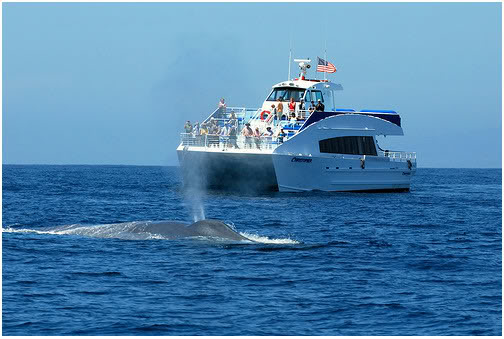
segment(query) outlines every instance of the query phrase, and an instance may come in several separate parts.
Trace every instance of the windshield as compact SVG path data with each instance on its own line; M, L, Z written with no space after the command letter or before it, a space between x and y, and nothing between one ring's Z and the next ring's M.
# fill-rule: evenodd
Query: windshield
M266 101L276 101L281 98L282 98L283 101L290 101L291 97L292 99L293 97L295 102L299 102L301 98L302 98L305 91L304 89L288 88L275 88Z

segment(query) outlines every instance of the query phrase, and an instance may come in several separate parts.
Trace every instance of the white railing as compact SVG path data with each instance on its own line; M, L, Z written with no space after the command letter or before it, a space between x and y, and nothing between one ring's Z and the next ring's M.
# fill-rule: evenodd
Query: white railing
M206 149L217 149L221 150L234 149L250 149L259 151L264 150L273 150L284 141L274 137L269 137L263 136L258 138L254 137L246 137L242 135L236 137L215 135L195 135L191 133L181 133L181 145L186 146L203 147Z
M256 108L236 107L228 107L222 110L217 109L203 122L208 122L212 118L219 120L229 120L233 112L235 114L236 118L240 118L246 120L250 119L256 115L260 114L260 109Z
M407 152L387 151L381 151L381 150L377 152L379 156L387 157L392 161L403 162L407 162L409 159L412 163L416 162L416 152Z

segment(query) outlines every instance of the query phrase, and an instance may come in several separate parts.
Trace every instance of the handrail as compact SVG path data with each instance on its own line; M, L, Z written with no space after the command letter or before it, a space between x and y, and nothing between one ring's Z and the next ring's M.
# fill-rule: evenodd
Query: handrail
M181 133L181 146L188 146L203 147L206 149L230 150L232 149L253 150L257 152L262 152L276 149L282 142L286 141L286 137L280 138L273 136L250 137L246 137L242 135L232 136L227 135L225 136L216 134L196 135L192 133ZM416 163L416 152L388 151L384 151L378 150L378 156L389 158L390 161L399 162L407 162Z
M247 137L240 135L235 138L231 136L224 136L215 134L195 135L192 133L181 133L181 146L188 146L203 147L206 149L218 149L222 150L233 149L241 149L261 151L262 150L273 150L282 143L278 138L273 136Z
M392 161L405 162L409 160L413 162L416 162L416 152L412 152L394 151L386 151L379 150L378 153L379 156L387 157Z

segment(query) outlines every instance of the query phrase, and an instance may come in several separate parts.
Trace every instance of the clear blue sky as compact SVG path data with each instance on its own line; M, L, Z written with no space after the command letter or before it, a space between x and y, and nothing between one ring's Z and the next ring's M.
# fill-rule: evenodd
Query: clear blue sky
M418 152L418 167L501 167L501 56L501 3L275 3L191 3L3 3L3 164L108 164L177 165L176 149L185 119L201 121L214 109L221 95L233 106L259 107L273 84L287 79L289 40L292 35L293 57L323 57L326 37L328 58L339 70L329 78L345 87L338 97L338 107L361 109L393 109L401 113L405 137L388 137L391 148Z

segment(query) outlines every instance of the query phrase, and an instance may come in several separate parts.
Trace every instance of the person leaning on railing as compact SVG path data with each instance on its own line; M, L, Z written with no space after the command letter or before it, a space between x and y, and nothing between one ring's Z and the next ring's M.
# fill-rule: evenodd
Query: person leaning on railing
M321 99L318 99L318 102L315 108L316 112L317 111L323 112L325 110L325 106L324 105L321 101Z
M200 127L200 135L207 135L208 133L208 128L206 123L202 123Z
M311 103L308 109L308 111L310 114L314 112L315 110L315 106L314 101L311 101Z
M266 131L261 134L261 139L262 137L265 142L266 148L269 148L271 144L273 135L274 134L270 126L267 126L266 129Z
M273 132L270 126L268 126L267 128L266 126L266 131L262 133L261 137L262 136L267 137L272 137L274 133Z
M280 128L277 134L277 139L278 143L283 143L284 139L284 138L286 135L286 133L285 133L283 128Z

